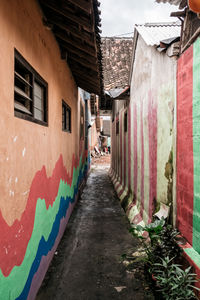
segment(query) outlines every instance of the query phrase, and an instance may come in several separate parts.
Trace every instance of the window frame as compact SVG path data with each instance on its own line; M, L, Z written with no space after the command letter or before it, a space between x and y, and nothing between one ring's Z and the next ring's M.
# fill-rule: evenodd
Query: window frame
M71 112L71 108L63 99L62 102L62 131L65 132L71 133L72 132L72 128L71 123L72 125L71 119L72 121ZM68 112L69 110L69 128L70 126L69 130L66 128L63 128L63 106ZM65 127L66 127L67 122L66 121L65 119ZM66 114L65 112L65 116L66 118Z
M39 74L26 60L15 48L14 50L14 116L19 118L39 124L39 125L48 126L48 84ZM30 83L32 90L32 95L30 98L32 103L32 107L30 111L30 114L25 112L23 112L16 108L15 105L17 101L15 99L15 90L16 92L15 80L17 76L16 73L16 59L21 65L21 66L29 72L32 76L32 86ZM34 103L35 99L34 88L34 83L35 83L42 87L44 91L44 98L43 102L44 110L44 120L40 120L34 117Z

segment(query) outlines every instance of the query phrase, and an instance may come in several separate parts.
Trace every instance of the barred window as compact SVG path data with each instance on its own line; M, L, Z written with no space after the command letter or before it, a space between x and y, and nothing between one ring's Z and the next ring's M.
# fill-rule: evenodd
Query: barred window
M47 125L47 84L41 77L15 49L15 55L14 78L14 106L15 116L44 125Z
M67 132L71 132L71 108L67 105L65 101L62 101L62 130Z

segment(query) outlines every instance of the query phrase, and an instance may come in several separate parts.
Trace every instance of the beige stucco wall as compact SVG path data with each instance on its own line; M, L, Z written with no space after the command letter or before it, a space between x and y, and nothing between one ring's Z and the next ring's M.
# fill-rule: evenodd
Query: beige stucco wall
M44 166L46 167L48 176L51 175L56 162L61 154L63 155L64 163L67 169L71 170L71 162L73 154L78 155L79 151L79 144L76 140L76 135L79 129L79 118L77 98L77 89L71 73L65 61L61 61L58 45L52 33L45 28L42 23L42 16L37 2L33 0L13 0L9 1L3 0L0 3L0 42L1 46L0 65L0 80L1 84L0 93L1 104L0 119L0 163L1 167L0 176L0 208L3 216L8 224L12 224L15 219L19 219L26 206L27 197L34 174ZM15 47L30 64L43 78L48 84L48 127L46 127L14 117L14 49ZM72 117L72 133L67 133L62 131L62 98L71 107Z

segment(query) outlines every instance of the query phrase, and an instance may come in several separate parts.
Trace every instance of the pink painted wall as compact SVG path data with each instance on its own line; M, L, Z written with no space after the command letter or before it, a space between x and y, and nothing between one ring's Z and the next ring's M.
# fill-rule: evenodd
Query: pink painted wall
M178 62L177 83L177 184L177 224L178 228L192 245L193 223L193 176L194 172L193 167L193 47L190 47L181 57Z

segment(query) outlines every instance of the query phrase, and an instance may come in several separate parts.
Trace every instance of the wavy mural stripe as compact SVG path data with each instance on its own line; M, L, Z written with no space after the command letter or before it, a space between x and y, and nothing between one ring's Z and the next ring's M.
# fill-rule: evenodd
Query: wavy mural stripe
M42 257L41 260L39 267L37 271L34 275L29 292L29 294L27 298L29 300L35 299L37 292L44 277L48 268L49 264L51 261L53 257L58 245L61 238L66 228L68 221L73 209L76 202L76 199L75 201L72 205L70 202L67 212L66 217L61 220L60 225L59 233L54 244L54 245L47 255Z
M15 265L7 276L2 272L0 272L0 299L27 299L33 278L39 267L42 257L47 255L54 245L60 230L60 223L66 216L69 206L75 201L75 197L77 193L79 184L87 170L87 163L84 164L81 158L78 166L77 160L73 159L71 174L71 176L67 173L61 156L56 165L51 178L47 178L45 168L36 173L31 188L29 199L34 200L32 197L40 194L41 196L37 198L34 212L29 211L30 215L34 213L33 228L30 239L29 239L21 265ZM28 236L31 226L28 225L33 220L27 217ZM21 244L25 245L27 238L26 236L23 242L21 239ZM13 233L13 229L11 226L11 233ZM37 190L37 192L31 191L33 190ZM28 203L26 207L30 207ZM16 249L20 252L15 245ZM10 271L11 266L9 266Z

